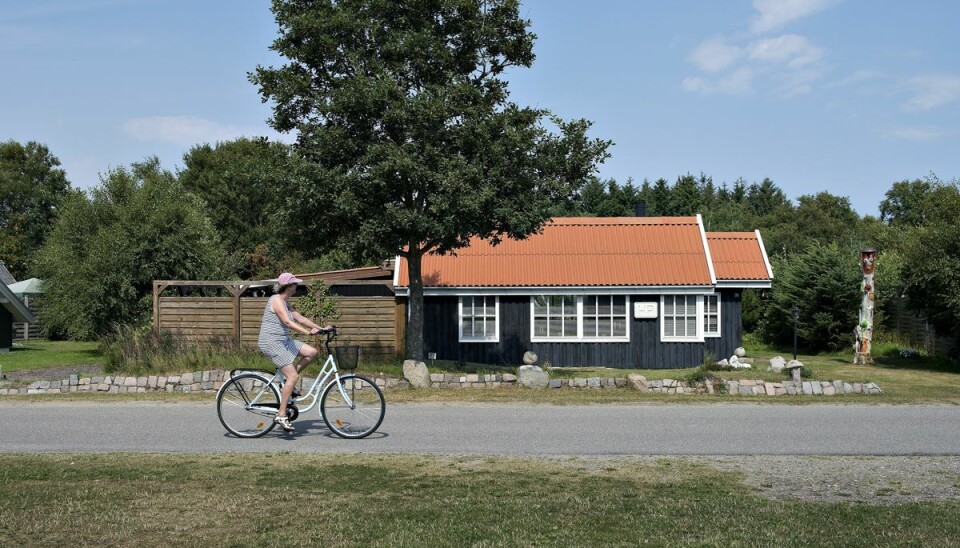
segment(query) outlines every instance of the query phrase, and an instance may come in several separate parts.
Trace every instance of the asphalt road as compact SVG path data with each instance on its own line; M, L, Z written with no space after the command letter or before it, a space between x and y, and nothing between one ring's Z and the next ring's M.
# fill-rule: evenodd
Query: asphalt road
M960 407L816 405L798 406L715 404L698 405L551 406L483 404L418 404L390 405L380 430L365 440L340 440L327 431L316 410L303 414L295 424L296 432L288 436L277 430L260 439L238 439L228 436L219 422L213 404L181 403L55 403L18 405L0 402L0 452L236 452L273 451L527 455L880 455L960 455Z

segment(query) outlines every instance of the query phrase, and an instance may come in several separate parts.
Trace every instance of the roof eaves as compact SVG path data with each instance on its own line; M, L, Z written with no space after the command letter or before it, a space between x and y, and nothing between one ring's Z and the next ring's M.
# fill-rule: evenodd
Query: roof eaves
M762 237L758 228L755 232L758 244L760 248L765 265L770 279L774 279L774 275Z
M0 303L12 313L15 321L29 323L35 323L36 320L30 311L10 290L5 283L0 282Z

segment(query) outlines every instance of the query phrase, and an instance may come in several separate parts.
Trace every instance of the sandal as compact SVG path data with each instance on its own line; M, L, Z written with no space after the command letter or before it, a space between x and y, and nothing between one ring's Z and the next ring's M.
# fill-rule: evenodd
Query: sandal
M283 416L277 415L274 419L273 423L280 425L284 431L289 432L295 431L289 420L287 416Z

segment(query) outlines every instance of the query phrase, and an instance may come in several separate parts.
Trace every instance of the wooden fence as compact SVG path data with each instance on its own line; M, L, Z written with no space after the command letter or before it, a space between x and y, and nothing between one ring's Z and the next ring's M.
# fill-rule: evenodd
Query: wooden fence
M162 296L162 289L173 285L187 285L188 282L161 282L165 287L154 286L154 330L174 332L196 340L220 337L235 340L246 346L256 346L267 297L242 297L243 288L238 285L229 297L194 297ZM380 359L402 354L404 348L405 306L393 297L354 297L332 296L342 316L334 322L338 326L339 343L359 345L365 357ZM348 284L383 285L383 282L353 282ZM299 299L293 298L290 303L295 306Z
M35 322L30 324L24 323L13 323L14 331L13 340L17 341L39 339L43 338L43 329L41 324ZM27 307L33 315L37 319L38 307L28 296L24 300Z

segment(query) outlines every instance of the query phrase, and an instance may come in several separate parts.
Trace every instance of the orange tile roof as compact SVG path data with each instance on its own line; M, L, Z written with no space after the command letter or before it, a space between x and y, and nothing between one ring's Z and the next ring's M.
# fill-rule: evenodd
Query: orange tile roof
M618 218L555 218L545 226L542 232L520 241L506 239L496 246L478 238L472 239L468 247L457 251L457 256L428 255L423 258L422 271L425 288L450 287L679 286L711 286L712 282L701 226L696 217L622 217ZM397 264L399 288L409 286L406 260L401 258Z
M765 252L758 234L754 232L707 232L707 238L714 264L717 280L721 281L732 280L770 280L771 276L768 270Z

